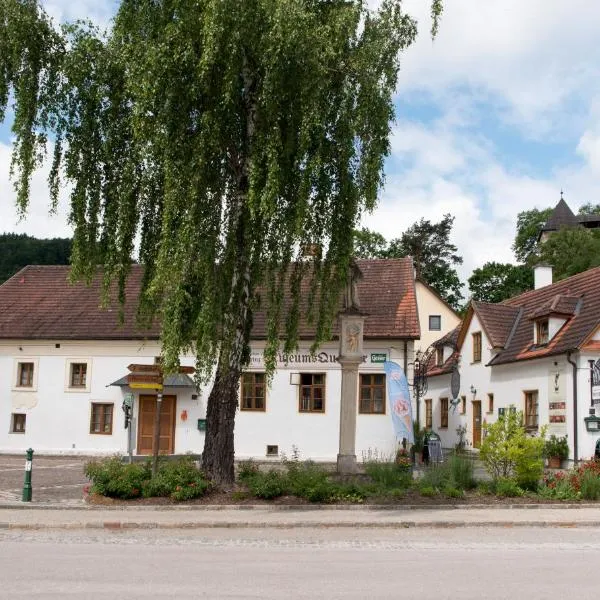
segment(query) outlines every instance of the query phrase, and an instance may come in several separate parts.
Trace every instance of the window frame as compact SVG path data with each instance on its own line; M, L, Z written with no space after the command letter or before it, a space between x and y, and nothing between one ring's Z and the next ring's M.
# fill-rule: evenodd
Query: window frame
M113 431L114 415L114 403L106 402L91 402L90 412L89 435L112 435ZM95 431L94 428L95 421L94 417L95 413L95 409L101 408L101 417L99 421L102 431ZM110 431L104 431L104 427L106 424L106 408L110 407Z
M433 425L432 403L432 399L425 399L425 429L432 429Z
M240 384L240 411L249 412L266 412L267 388L266 375L264 371L247 371L242 373ZM251 386L253 393L250 397L251 401L251 407L244 407L245 393L245 388ZM262 398L256 395L256 390L261 387L263 392ZM262 399L262 407L258 407L256 406L258 398ZM256 376L258 375L262 376L262 382L256 382ZM246 378L252 378L252 381L245 381Z
M88 375L88 362L69 362L69 387L75 389L86 389L87 385ZM79 368L84 367L78 375L82 378L83 382L77 383L74 382L75 374L76 376L75 369L77 367Z
M359 378L358 414L377 415L386 415L386 410L387 397L386 394L386 378L385 373L360 373ZM375 411L375 404L374 393L376 389L382 389L383 395L381 411ZM363 399L362 395L363 389L370 389L370 396L369 401L370 411L363 410ZM383 384L376 384L373 379L377 376L383 377ZM363 383L363 378L369 378L371 383Z
M535 431L539 430L539 390L526 390L523 392L524 396L524 412L523 414L524 426L527 431ZM533 404L535 408L535 414L531 409ZM531 420L535 420L535 424L531 424ZM535 399L535 403L531 402Z
M428 319L429 331L441 331L442 327L441 322L441 315L439 314L435 314L433 315L429 315ZM432 319L437 319L438 327L432 326Z
M437 347L436 350L436 366L443 366L444 362L444 350L443 346L441 347Z
M445 398L440 398L440 429L447 429L449 420L449 401L448 397L443 397Z
M465 415L466 413L467 398L464 394L462 397L461 395L461 415Z
M65 392L74 393L82 393L91 391L92 363L92 359L89 357L68 357L66 360L65 365L64 388ZM73 379L72 377L74 365L85 365L85 385L73 385Z
M17 376L15 386L20 389L32 390L34 386L36 371L36 365L34 361L28 360L21 360L17 362ZM23 369L26 365L31 366L31 370L29 379L29 383L22 384Z
M492 393L488 393L487 396L488 401L488 405L487 414L493 414L494 412L494 394Z
M544 346L548 344L550 340L549 329L549 319L541 319L535 322L536 328L536 338L535 343L539 346Z
M481 331L472 333L472 363L478 363L482 361L482 335Z
M326 373L322 372L300 372L300 383L298 387L298 412L305 414L325 414L326 408ZM322 409L314 409L314 389L322 389ZM311 391L309 401L310 405L308 409L303 409L303 390L308 387ZM324 379L322 384L314 384L314 376L320 376ZM312 380L312 384L307 384L303 383L303 378L310 376Z
M26 433L26 421L27 413L11 413L10 434L15 434L22 435ZM17 430L16 427L18 421L22 421L23 426L22 430Z

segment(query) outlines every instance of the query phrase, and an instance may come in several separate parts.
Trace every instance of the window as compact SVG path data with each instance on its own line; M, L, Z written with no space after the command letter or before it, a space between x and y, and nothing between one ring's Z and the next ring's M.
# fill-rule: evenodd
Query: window
M488 393L488 408L487 412L489 413L493 413L494 411L494 396L492 393Z
M461 414L466 414L466 396L461 396Z
M429 315L429 330L432 331L441 331L441 315Z
M278 445L267 445L266 448L266 455L269 456L279 456Z
M300 395L299 412L325 412L325 374L300 374Z
M536 345L544 345L548 343L549 339L549 324L548 320L544 320L536 322Z
M87 370L87 363L70 363L70 369L69 386L73 388L86 388Z
M482 339L481 332L477 332L472 334L473 351L473 362L475 363L481 361L482 347Z
M432 427L432 400L430 399L426 399L425 402L425 428L427 429L431 429Z
M538 394L537 390L535 391L525 391L525 425L526 429L538 429Z
M385 414L385 374L361 374L360 379L359 413L364 414Z
M247 372L242 375L242 387L241 410L250 411L265 411L266 385L264 373Z
M26 427L26 414L14 413L11 416L11 430L10 428L11 433L25 433Z
M33 387L34 375L34 362L19 362L18 366L17 387Z
M444 351L443 347L438 347L436 350L436 365L438 366L442 366L444 362Z
M108 435L112 434L113 404L103 403L92 403L91 410L90 433L93 434L101 434Z
M449 410L448 403L448 398L440 398L440 428L448 428L448 414Z

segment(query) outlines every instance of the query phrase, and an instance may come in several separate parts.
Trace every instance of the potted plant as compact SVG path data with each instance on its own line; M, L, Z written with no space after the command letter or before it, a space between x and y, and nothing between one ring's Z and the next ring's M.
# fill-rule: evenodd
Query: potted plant
M569 451L568 442L566 437L557 437L556 435L552 435L545 441L544 448L544 455L547 459L548 468L560 468L562 460L567 459Z
M424 442L424 438L425 430L421 428L418 422L414 421L413 426L414 441L410 449L413 464L421 462L422 453Z

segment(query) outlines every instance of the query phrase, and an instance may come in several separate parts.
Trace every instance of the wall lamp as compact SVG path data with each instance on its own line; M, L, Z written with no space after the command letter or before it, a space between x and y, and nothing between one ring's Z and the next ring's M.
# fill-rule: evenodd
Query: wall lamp
M470 389L471 394L476 395L477 391L476 388L472 385L471 384Z

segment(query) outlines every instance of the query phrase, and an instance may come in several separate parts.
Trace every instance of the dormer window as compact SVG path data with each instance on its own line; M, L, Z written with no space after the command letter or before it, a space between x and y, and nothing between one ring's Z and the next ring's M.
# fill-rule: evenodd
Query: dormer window
M436 365L438 366L442 366L444 362L444 351L443 347L438 347L436 350Z
M548 344L549 340L549 323L548 319L536 321L536 345L544 345Z

